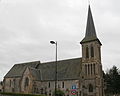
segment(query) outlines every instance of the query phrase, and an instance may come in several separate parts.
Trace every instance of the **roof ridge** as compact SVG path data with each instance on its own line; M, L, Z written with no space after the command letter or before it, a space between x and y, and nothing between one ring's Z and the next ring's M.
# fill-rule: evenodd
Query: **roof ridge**
M40 64L40 61L29 61L31 62L26 62L14 64L15 65L23 65L32 63L39 62Z
M80 59L83 57L77 57L79 58L74 58L68 59L58 60L57 62L67 61L71 60ZM40 63L43 64L54 63L56 61L49 61L47 62Z

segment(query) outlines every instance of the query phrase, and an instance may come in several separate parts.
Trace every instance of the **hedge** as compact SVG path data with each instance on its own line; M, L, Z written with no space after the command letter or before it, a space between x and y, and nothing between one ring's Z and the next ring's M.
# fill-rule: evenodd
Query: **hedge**
M40 95L36 94L29 94L17 93L12 93L4 92L0 92L0 94L4 95L15 96L44 96L46 95L42 95L38 94Z

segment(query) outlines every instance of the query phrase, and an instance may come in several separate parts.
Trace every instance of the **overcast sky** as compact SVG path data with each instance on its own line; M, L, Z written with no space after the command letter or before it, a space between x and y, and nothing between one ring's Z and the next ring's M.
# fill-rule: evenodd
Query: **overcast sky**
M79 43L83 38L85 34L86 25L88 8L88 0L1 0L0 3L0 80L2 80L4 75L7 73L14 64L19 63L35 61L39 61L43 62L54 61L55 59L55 46L50 44L49 41L52 40L56 40L58 43L58 58L59 60L64 59L68 59L72 58L81 57L81 46ZM120 38L120 0L91 0L91 7L95 25L98 38L99 38L103 45L102 46L102 59L103 69L106 70L114 65L115 65L120 68L120 42L119 44Z

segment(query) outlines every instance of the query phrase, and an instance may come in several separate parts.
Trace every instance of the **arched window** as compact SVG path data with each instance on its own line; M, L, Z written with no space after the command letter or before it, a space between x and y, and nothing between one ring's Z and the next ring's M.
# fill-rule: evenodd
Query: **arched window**
M93 92L93 85L91 84L89 84L89 92Z
M29 84L29 78L27 76L25 79L25 86L26 88Z
M89 50L87 46L86 49L86 58L89 58Z
M91 57L94 57L94 49L92 45L91 46Z

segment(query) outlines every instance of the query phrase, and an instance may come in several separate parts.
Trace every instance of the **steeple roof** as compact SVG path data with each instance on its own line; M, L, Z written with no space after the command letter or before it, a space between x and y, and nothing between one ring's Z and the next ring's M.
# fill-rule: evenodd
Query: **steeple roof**
M84 39L80 42L81 44L87 42L97 40L100 42L98 38L97 37L95 28L93 19L91 9L89 4L88 15L87 20L86 33Z

